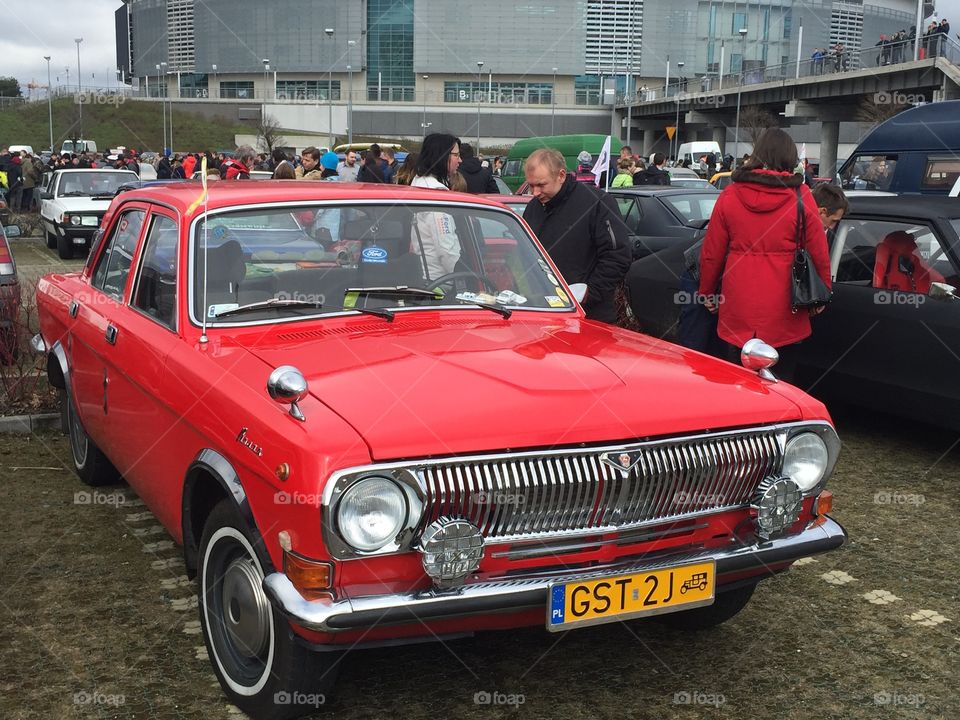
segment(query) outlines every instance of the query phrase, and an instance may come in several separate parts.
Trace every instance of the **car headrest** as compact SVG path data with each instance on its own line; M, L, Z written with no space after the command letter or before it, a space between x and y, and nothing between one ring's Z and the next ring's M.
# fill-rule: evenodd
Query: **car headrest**
M912 254L917 248L915 238L904 230L900 230L889 233L885 236L880 244L887 247L892 251L902 254Z
M198 265L199 278L201 282L204 269L204 253L207 257L209 262L209 270L207 276L207 281L210 288L223 289L237 284L244 279L246 272L246 266L242 249L239 243L235 240L229 240L218 246L208 248L205 253L201 250Z

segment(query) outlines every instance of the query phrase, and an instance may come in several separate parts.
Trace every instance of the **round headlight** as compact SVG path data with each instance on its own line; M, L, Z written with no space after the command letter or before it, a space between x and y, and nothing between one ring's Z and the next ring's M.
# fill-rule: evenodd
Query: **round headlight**
M786 444L784 456L783 473L794 481L803 492L807 492L820 482L827 468L829 460L829 453L826 445L819 435L808 432L804 432L790 439Z
M70 220L72 225L80 225L82 220L81 216L73 215L75 216L71 216Z
M379 549L395 538L403 528L407 517L407 505L404 493L394 482L382 477L372 477L360 481L351 486L341 497L337 511L337 522L341 536L350 545L356 549L364 551L371 551Z

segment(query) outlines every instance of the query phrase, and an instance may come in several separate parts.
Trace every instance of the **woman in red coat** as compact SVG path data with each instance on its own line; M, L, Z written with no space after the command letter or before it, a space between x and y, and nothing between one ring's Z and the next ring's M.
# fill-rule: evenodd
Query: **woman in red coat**
M784 130L770 128L762 133L749 160L732 174L732 183L721 194L711 216L700 257L700 291L709 310L719 313L717 332L720 338L739 350L749 339L756 337L777 348L797 343L811 334L810 316L820 311L791 311L791 276L797 242L797 187L803 202L806 230L803 241L821 278L830 287L830 268L827 241L816 203L801 174L794 173L799 159L794 142Z

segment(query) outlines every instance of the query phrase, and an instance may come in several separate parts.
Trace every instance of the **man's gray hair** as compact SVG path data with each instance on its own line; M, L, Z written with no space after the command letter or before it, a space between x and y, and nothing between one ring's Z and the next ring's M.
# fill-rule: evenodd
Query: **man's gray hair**
M245 165L247 165L247 160L253 160L257 158L257 153L250 145L242 145L237 148L235 154L237 159Z

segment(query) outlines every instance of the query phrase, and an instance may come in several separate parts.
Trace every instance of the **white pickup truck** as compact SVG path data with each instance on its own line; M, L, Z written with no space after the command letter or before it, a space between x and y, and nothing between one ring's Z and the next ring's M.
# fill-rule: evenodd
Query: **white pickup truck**
M120 185L140 180L132 171L105 169L63 169L55 172L41 193L40 214L48 248L57 248L60 259L72 259L76 248L87 250L104 214L114 197Z

